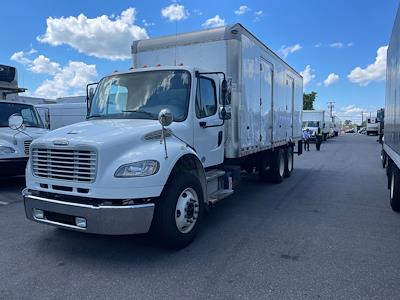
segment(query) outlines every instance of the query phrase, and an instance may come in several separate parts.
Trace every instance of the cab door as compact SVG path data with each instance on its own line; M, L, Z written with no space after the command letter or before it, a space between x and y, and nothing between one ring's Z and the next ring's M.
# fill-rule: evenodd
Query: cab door
M219 118L218 109L218 90L217 85L214 79L209 77L199 76L197 80L194 115L194 147L196 152L200 158L204 168L222 163L224 158L224 130L223 121ZM218 85L219 83L218 76L216 78Z

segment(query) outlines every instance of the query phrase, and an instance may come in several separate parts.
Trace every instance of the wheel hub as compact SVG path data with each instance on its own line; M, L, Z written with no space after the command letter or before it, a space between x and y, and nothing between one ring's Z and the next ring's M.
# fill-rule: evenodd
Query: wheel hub
M194 227L196 223L199 213L199 200L197 194L195 190L191 188L186 188L180 195L177 202L175 213L175 220L178 230L183 233L187 233L191 231Z

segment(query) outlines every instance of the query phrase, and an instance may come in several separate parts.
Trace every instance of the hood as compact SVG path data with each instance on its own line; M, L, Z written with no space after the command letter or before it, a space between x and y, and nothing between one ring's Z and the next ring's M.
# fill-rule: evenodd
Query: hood
M60 143L66 146L87 145L93 146L97 148L101 148L106 144L118 145L119 144L126 144L127 142L139 139L147 133L161 129L161 126L157 120L139 119L96 119L74 124L54 130L39 139L35 140L34 144L55 144Z
M23 130L23 132L19 132L8 127L0 127L0 140L4 140L10 142L13 138L15 134L15 140L23 139L21 140L26 140L35 139L40 137L44 134L48 132L48 130L47 129L31 127L28 127Z

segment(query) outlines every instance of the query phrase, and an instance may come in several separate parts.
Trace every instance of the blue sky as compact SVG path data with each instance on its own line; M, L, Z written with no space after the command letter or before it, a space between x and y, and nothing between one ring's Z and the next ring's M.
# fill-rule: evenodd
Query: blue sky
M80 94L87 81L96 80L113 71L128 69L130 65L129 50L133 38L155 37L175 33L177 24L178 32L186 32L219 25L240 22L281 56L298 71L303 72L306 83L305 91L318 91L316 109L326 109L328 101L335 101L335 110L339 116L357 121L361 118L361 111L374 111L384 105L386 47L388 43L398 4L397 0L374 1L348 0L325 1L321 0L298 1L292 0L236 1L86 1L71 0L47 1L16 1L2 1L2 16L0 23L2 41L0 49L0 63L13 65L18 67L20 86L29 88L29 94L51 98L68 95Z

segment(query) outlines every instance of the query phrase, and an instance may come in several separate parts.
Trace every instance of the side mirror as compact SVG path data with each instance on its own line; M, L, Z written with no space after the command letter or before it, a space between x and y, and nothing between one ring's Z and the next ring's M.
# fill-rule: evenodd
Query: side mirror
M158 119L160 123L163 127L166 127L170 125L173 121L173 115L170 109L166 108L164 108L159 112Z
M223 106L219 108L219 118L223 120L227 120L231 119L231 110L230 106Z
M23 119L21 115L17 114L12 114L8 119L8 124L11 129L15 130L19 130L23 125Z
M221 84L221 98L222 105L230 105L231 101L231 86L232 84L231 79L226 80L224 78Z

